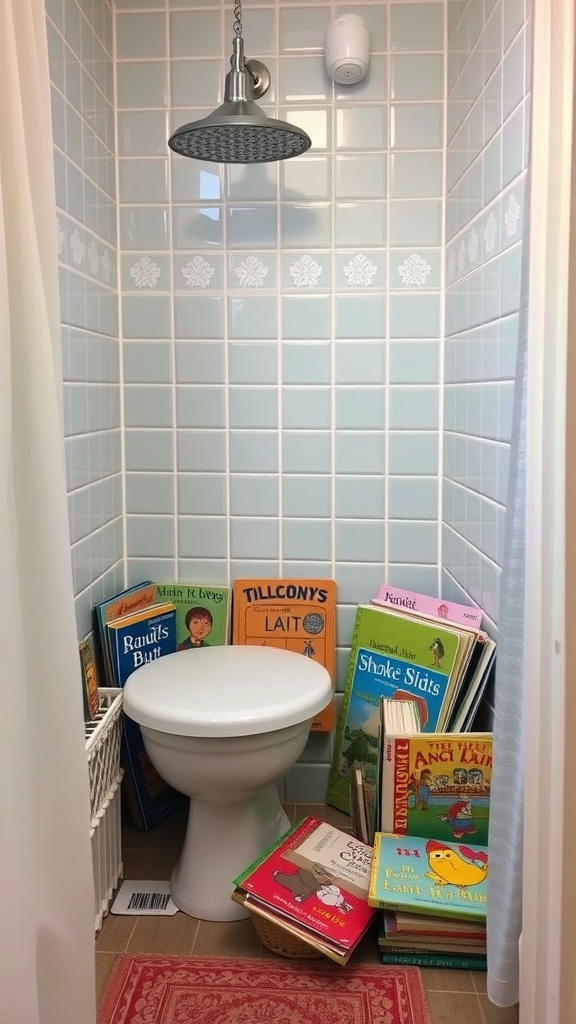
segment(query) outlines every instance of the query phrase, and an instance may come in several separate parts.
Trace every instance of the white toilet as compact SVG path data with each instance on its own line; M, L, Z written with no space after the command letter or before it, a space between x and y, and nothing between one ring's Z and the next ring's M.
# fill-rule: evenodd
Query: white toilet
M177 790L191 797L186 839L171 880L172 899L181 910L197 918L214 921L228 921L247 916L247 912L231 900L234 878L266 849L289 826L275 784L297 760L306 745L312 720L332 699L331 679L324 667L301 654L264 646L224 646L202 648L165 656L136 670L124 684L123 711L140 725L146 751L160 775Z

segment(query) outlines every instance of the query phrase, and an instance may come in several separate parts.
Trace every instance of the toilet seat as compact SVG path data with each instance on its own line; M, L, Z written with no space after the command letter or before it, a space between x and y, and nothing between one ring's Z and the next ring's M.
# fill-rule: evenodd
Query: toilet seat
M174 735L205 737L245 736L274 731L311 719L329 703L333 696L330 675L324 667L301 654L272 647L222 646L201 648L167 655L136 670L127 680L123 694L123 706L126 714L141 725Z

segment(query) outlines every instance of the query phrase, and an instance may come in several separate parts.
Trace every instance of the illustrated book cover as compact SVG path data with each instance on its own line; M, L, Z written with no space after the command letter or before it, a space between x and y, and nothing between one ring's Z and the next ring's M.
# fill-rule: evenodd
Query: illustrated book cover
M331 579L237 579L233 585L233 613L232 644L271 646L299 653L323 665L329 673L334 687L335 681L335 649L336 583ZM311 731L330 732L335 725L335 709L333 701L317 715L312 724Z
M143 611L156 603L156 592L155 585L150 581L144 581L125 590L97 604L94 609L96 631L100 644L101 678L105 679L105 685L111 687L117 685L114 676L109 645L109 637L106 627L107 623L124 616Z
M199 647L228 645L230 642L231 610L231 588L205 583L162 582L156 584L156 602L171 602L176 610L176 630L177 650L182 651Z
M337 962L345 963L375 917L376 912L367 902L372 850L352 836L312 816L308 816L293 826L268 850L234 880L235 890L231 897L254 912L258 911Z
M488 845L489 808L492 767L492 733L420 733L411 735L384 734L382 756L380 829L385 832L451 841L473 839L474 843Z
M82 683L84 717L84 721L92 721L99 709L99 697L98 688L99 684L97 667L95 660L93 642L90 634L81 640L78 645Z
M172 603L155 604L134 614L123 616L106 624L114 681L114 685L122 687L133 672L143 665L176 651L176 612ZM126 715L123 715L121 758L124 771L124 790L134 824L139 829L149 829L185 799L161 778L150 761L144 747L140 726Z
M378 832L374 835L374 845L368 901L374 907L444 917L485 922L486 915L488 861L488 847L448 842L412 836L399 836Z
M435 732L441 729L456 686L455 667L458 663L460 636L451 629L397 614L371 605L360 605L357 610L352 638L342 706L339 716L328 786L327 802L350 814L349 784L351 772L358 766L363 772L369 805L373 807L378 773L380 711L380 697L414 701L418 707L422 731Z

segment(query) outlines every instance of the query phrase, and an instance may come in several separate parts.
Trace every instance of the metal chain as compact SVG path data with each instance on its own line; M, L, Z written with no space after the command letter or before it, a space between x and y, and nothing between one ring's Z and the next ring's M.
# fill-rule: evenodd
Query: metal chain
M241 37L242 33L242 4L241 0L235 0L234 5L234 30L237 37Z

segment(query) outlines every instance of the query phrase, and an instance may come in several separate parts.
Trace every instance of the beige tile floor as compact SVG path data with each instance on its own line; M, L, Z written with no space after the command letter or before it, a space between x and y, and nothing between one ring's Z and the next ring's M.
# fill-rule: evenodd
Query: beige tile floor
M117 955L123 951L156 953L259 957L272 958L276 956L262 946L250 920L223 924L196 920L182 913L169 917L124 917L108 914L96 941L96 969L97 993L100 998ZM517 1008L502 1010L492 1005L486 995L485 975L481 973L455 970L423 969L422 973L432 1016L432 1024L518 1024ZM129 827L123 829L124 878L160 880L169 877L182 842L186 821L186 808L180 808L150 832L139 832ZM337 825L349 825L348 817L325 805L287 805L286 810L291 819L312 813ZM369 934L353 955L356 962L378 963L375 935Z

